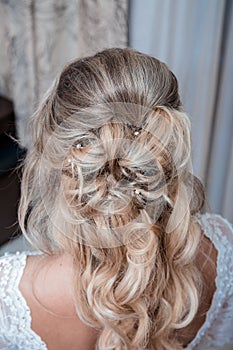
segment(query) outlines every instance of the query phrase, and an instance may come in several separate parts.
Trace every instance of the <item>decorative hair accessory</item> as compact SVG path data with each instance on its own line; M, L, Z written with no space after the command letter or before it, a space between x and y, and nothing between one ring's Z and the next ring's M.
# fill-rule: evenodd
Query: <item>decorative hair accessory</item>
M138 136L140 134L141 130L142 129L136 126L131 124L127 124L129 129L131 130L133 137Z
M75 144L71 147L78 149L80 149L84 146L80 143L76 143L78 144ZM68 158L67 161L70 165L71 164L74 162L74 159L70 158Z

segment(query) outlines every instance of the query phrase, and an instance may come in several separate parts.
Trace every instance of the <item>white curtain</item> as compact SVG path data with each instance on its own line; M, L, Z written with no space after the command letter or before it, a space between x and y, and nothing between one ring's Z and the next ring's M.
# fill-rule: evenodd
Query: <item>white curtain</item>
M0 94L12 99L14 103L18 134L22 145L26 146L29 141L27 130L27 119L31 115L42 96L65 63L71 59L88 55L108 47L114 46L123 47L127 45L128 38L127 15L128 0L71 0L67 1L61 0L0 0L0 86Z
M180 84L180 93L183 104L192 121L193 161L194 172L202 179L206 186L209 205L212 210L223 215L233 221L233 125L233 0L149 0L145 1L131 0L129 8L129 45L136 49L155 56L166 63L176 75Z

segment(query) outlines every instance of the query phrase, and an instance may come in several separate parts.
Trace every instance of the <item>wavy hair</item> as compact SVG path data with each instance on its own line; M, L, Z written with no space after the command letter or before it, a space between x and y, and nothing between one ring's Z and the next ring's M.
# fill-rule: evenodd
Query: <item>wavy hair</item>
M98 53L93 56L73 61L66 66L31 119L32 145L25 160L22 184L22 194L19 209L19 222L24 235L38 248L50 254L57 250L70 253L74 258L74 270L75 274L74 289L77 314L84 323L100 331L95 349L173 349L183 349L175 335L177 330L187 326L194 318L198 309L201 289L201 279L195 264L195 259L200 237L195 231L192 216L202 208L204 201L204 193L200 181L191 173L190 150L190 121L182 109L178 91L177 79L165 64L154 58L129 48L111 48Z

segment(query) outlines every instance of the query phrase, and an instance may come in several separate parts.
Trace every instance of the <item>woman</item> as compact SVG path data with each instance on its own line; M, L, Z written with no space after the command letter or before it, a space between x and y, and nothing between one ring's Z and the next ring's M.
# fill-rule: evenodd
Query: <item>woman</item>
M34 254L25 252L3 257L0 262L1 270L0 281L1 311L0 349L83 349L204 349L233 341L232 321L233 293L233 233L231 225L220 216L212 214L200 214L204 201L204 193L200 182L191 173L189 119L182 110L176 78L166 65L154 58L128 48L106 50L90 57L72 62L64 70L31 120L32 146L25 161L22 183L22 193L19 210L19 223L24 234L39 251Z

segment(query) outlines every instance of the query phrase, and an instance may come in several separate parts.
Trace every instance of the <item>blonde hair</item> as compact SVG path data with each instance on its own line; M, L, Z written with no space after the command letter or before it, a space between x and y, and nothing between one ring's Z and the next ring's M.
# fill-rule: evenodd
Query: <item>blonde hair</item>
M203 189L198 179L191 174L190 149L190 122L181 107L176 78L165 64L154 58L128 48L124 49L113 48L105 50L93 56L74 61L65 68L32 118L31 125L33 144L26 157L22 182L22 193L19 210L19 222L24 235L38 248L50 254L57 249L73 254L75 264L75 280L74 285L77 314L83 322L101 331L95 348L100 349L183 349L174 335L176 330L187 326L194 318L198 309L201 284L199 273L194 263L200 238L194 230L191 216L202 208L204 200Z

